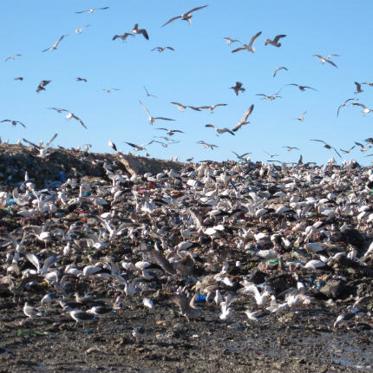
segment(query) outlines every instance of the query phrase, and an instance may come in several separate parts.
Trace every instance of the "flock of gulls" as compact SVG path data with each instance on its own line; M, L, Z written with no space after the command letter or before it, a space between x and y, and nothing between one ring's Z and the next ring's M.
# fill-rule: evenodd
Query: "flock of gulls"
M181 136L186 133L181 128L169 128L166 136L160 136L154 135L147 143L139 144L128 141L123 142L136 152L141 152L148 156L150 155L149 146L156 144L164 148L180 143L181 141L171 137L177 134ZM365 88L373 87L373 82L356 82L355 87L354 96L346 99L337 109L337 116L339 116L342 109L349 107L360 107L363 115L369 115L373 110L359 100L358 95L364 92ZM256 53L255 45L259 43L262 36L262 31L258 31L252 35L247 43L243 42L230 36L223 37L226 43L234 54L243 52ZM237 135L237 131L250 124L249 118L255 109L252 103L238 122L229 127L220 127L213 123L206 123L204 127L213 129L218 136L226 134L233 136ZM326 149L332 151L335 156L341 158L355 149L366 152L372 148L372 137L351 144L350 151L346 152L341 149L331 145L321 139L311 139L311 141L319 143ZM161 27L170 27L175 21L185 21L191 26L193 16L203 17L202 13L208 12L208 5L200 5L170 18L161 25ZM136 23L130 30L112 36L113 41L119 40L124 42L139 36L148 41L150 40L150 31ZM176 106L179 111L193 110L198 112L207 111L214 113L217 108L229 106L225 103L202 105L189 105L172 100L171 104ZM269 102L282 98L281 93L286 86L297 88L301 92L318 90L310 86L297 83L289 83L273 94L259 93L255 95ZM177 121L169 116L153 115L147 106L139 99L139 104L143 108L148 119L149 124L156 125L161 122L171 123ZM278 34L264 39L264 46L279 48L287 41L287 34ZM88 125L76 114L67 109L50 107L59 114L64 113L66 120L74 120L87 130ZM334 61L340 55L333 53L328 55L314 54L313 57L317 58L320 62L334 68L339 68ZM43 53L54 52L64 43L69 34L62 34L48 47L42 50ZM95 8L90 8L75 12L77 14L91 14L104 11L110 11L110 6ZM243 94L246 90L242 82L237 81L230 87L236 96ZM167 52L175 52L176 48L172 46L155 46L149 51L162 53ZM24 122L14 119L3 119L0 123L27 128ZM41 93L46 91L51 80L44 79L37 85L36 92ZM205 148L213 150L220 147L205 139L196 142ZM276 78L278 74L288 72L289 68L285 66L279 66L273 70L273 78ZM19 53L5 57L4 62L15 60L23 56ZM91 26L87 24L76 28L74 32L78 35ZM307 110L294 119L304 123L306 119ZM154 94L150 93L146 87L143 87L147 98L158 98ZM298 146L284 145L289 151L296 151L300 153ZM109 94L120 89L118 88L105 88L101 90ZM79 82L88 83L88 78L78 76L75 81ZM23 81L23 76L17 76L14 80ZM367 153L365 157L371 157L372 153ZM110 139L109 144L111 148L113 143ZM118 149L117 144L114 149Z
M152 312L166 305L188 321L202 319L208 313L214 314L217 321L223 323L242 316L247 323L259 323L268 318L278 319L286 313L301 313L315 307L336 313L331 328L347 327L357 323L371 325L372 313L368 283L361 278L372 278L373 248L372 226L373 171L349 160L339 167L333 159L323 167L303 162L302 157L293 165L275 164L278 154L266 153L270 159L267 164L250 162L250 152L241 154L233 152L238 161L219 164L212 162L190 163L157 174L129 175L109 161L103 163L105 179L68 178L54 188L38 189L27 171L24 181L15 187L1 186L0 205L3 212L17 221L11 225L2 224L0 234L0 288L22 306L26 323L52 314L54 318L69 317L78 324L96 323L108 314L123 317L129 304L134 301ZM136 152L146 152L151 143L166 147L179 142L174 139L185 132L179 128L155 127L158 123L174 123L175 119L151 111L143 101L138 102L149 123L159 133L147 145L124 142ZM250 104L239 120L230 127L219 127L212 123L204 125L219 136L226 135L234 136L250 123L255 105ZM356 149L366 153L373 145L373 137L361 142L356 142L348 149L339 149L321 139L310 139L339 157ZM355 96L346 100L337 108L337 116L347 107L360 107L365 116L373 111L359 101L358 94L373 83L357 82ZM213 112L225 109L226 102L196 106L172 100L171 104L179 111ZM237 45L231 53L255 53L255 43L259 42L262 32L256 32L246 44L230 37L224 38L228 45ZM151 35L148 30L136 23L130 31L114 35L112 39L125 41L140 36L150 41ZM162 28L180 20L190 23L194 16L209 11L206 4L166 20ZM80 116L65 108L52 107L48 108L85 128L90 128ZM37 145L26 139L25 143L38 150L40 156L46 158L55 135L45 144ZM287 39L283 33L265 40L264 45L279 48ZM333 55L316 55L320 62L336 69ZM237 80L230 88L236 96L246 92L243 84ZM56 51L68 35L61 35L44 53ZM281 97L280 91L273 94L258 94L263 100L274 101ZM14 119L3 119L0 124L26 127L24 123ZM42 80L35 91L44 94L51 80ZM301 92L317 89L306 85L289 83ZM207 149L216 149L217 145L200 139L197 143ZM77 14L105 11L110 7L84 9ZM175 51L170 45L151 49L158 52ZM273 71L273 77L288 70L284 65ZM121 156L116 144L109 139L108 145ZM285 151L300 151L296 146L284 145ZM147 99L156 97L144 87ZM76 81L86 83L86 78L77 76ZM8 61L19 58L18 54L4 59ZM139 338L139 329L134 329L134 338ZM305 121L305 111L297 120Z

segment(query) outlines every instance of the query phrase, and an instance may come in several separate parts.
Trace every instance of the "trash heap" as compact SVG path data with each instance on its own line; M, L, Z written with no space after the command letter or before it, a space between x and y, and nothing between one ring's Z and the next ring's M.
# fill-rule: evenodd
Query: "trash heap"
M373 170L350 161L340 166L330 161L325 167L312 164L281 165L247 162L213 162L191 163L154 173L128 172L118 159L111 156L101 163L102 174L66 176L41 189L38 173L29 171L25 180L11 185L3 179L0 194L0 296L14 299L28 318L37 318L42 305L45 316L51 312L78 322L102 317L97 307L116 312L117 317L126 317L119 312L135 302L151 309L170 309L174 316L197 322L209 315L223 323L236 319L259 323L269 318L286 323L284 315L316 312L316 316L325 313L332 316L331 329L359 326L372 327L373 289ZM91 157L82 153L80 158Z

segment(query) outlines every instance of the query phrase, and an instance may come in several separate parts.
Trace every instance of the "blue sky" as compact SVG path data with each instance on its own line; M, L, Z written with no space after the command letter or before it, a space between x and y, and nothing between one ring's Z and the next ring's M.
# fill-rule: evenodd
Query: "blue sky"
M124 153L131 150L123 141L144 144L163 133L153 127L177 128L186 132L173 138L181 142L163 149L158 143L147 147L151 156L162 158L170 157L221 160L234 158L232 152L251 152L254 160L268 160L264 151L279 154L277 159L296 162L301 152L287 152L282 146L298 146L306 161L326 162L334 154L317 143L309 142L311 138L322 139L338 148L348 149L353 143L373 136L373 113L363 117L359 107L347 107L336 118L336 108L347 98L354 97L354 81L373 81L373 57L371 46L373 2L366 0L342 1L326 0L285 0L280 4L276 0L250 1L244 0L216 1L166 0L67 0L61 1L39 0L0 0L1 25L0 38L1 119L15 119L26 123L27 129L1 124L0 137L13 143L24 137L35 142L48 139L55 133L59 134L54 144L74 147L91 143L94 151L111 151L107 144L109 137ZM213 130L203 126L211 122L220 127L233 127L251 103L256 105L249 124L232 136L228 133L217 137ZM256 53L242 52L233 54L222 38L229 35L246 43L258 30L263 32L255 43ZM195 106L225 103L229 105L216 109L215 113L187 111L179 112L169 101L178 101ZM113 35L129 31L136 22L149 31L150 40L137 36L125 42L111 40ZM192 27L180 19L161 29L165 21L194 7L206 4L207 8L194 13ZM81 117L88 126L88 130L47 108L52 106L66 108ZM143 101L154 115L175 118L176 122L157 122L156 126L150 126L139 100ZM362 103L373 108L373 87L363 86L364 92L357 96ZM333 58L338 68L319 62L314 53L325 55L335 53L341 56ZM264 40L285 33L281 49L264 45ZM364 157L372 152L362 153L355 149L346 159L355 159L367 165L373 158ZM257 93L271 94L281 89L282 98L272 102L262 101ZM40 52L51 45L61 34L69 34L55 51L44 53ZM240 80L247 90L237 98L229 87ZM105 6L111 8L91 14L74 14L78 10ZM301 92L288 83L297 83L314 87L319 91ZM38 83L43 79L52 80L45 92L35 93ZM195 143L200 140L219 145L214 151L204 149ZM152 47L173 46L176 52L151 52ZM283 64L289 71L281 71L276 78L272 77L273 70ZM3 58L18 53L23 55L13 61L4 62ZM90 24L81 34L74 34L74 28ZM304 123L294 119L307 110ZM144 86L159 98L146 97ZM88 79L88 83L75 82L77 75ZM120 88L109 94L102 92L104 88ZM24 76L24 81L14 81L16 76Z

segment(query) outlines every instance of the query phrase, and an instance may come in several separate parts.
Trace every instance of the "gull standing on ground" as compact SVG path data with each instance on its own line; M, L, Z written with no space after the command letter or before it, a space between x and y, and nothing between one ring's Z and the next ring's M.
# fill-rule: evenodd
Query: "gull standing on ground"
M278 41L282 38L284 38L288 35L280 34L275 36L274 39L271 39L267 38L265 42L265 46L270 45L277 47L281 47L282 44Z
M209 5L202 5L204 6L199 6L192 9L178 16L173 17L171 18L162 25L161 27L163 27L176 20L179 19L186 21L191 25L191 20L193 16L193 12L200 10L208 6Z
M27 317L32 318L36 316L41 316L41 313L35 308L31 306L26 302L25 303L23 307L23 312Z
M147 40L149 40L149 35L146 29L142 28L139 28L138 24L135 24L131 31L132 31L132 33L136 35L136 34L140 34L144 36L143 37Z
M53 110L59 113L66 113L66 116L65 116L67 120L76 119L86 130L87 128L83 121L76 115L68 110L60 108L51 107L50 110Z
M153 125L154 124L156 120L173 121L175 121L175 119L164 117L153 117L150 113L149 109L143 104L141 100L139 100L140 105L142 105L144 109L148 116L148 120L151 125Z
M258 32L254 35L253 35L248 44L244 44L240 47L236 48L237 49L232 50L232 53L236 53L237 52L246 50L253 53L255 52L255 49L253 45L256 40L262 33L261 31L259 32Z
M283 71L288 71L288 68L284 66L279 66L281 67L276 68L273 73L273 78L276 77L277 73L280 71L285 70Z
M69 35L66 34L62 35L49 47L41 51L44 52L57 50L62 40L67 36Z
M252 104L246 111L243 115L242 117L232 130L233 132L237 132L241 127L250 123L248 120L249 117L252 113L254 109L254 104Z
M241 91L241 93L245 92L245 88L244 88L242 83L238 81L237 81L234 86L230 87L230 89L233 89L236 95L237 97Z

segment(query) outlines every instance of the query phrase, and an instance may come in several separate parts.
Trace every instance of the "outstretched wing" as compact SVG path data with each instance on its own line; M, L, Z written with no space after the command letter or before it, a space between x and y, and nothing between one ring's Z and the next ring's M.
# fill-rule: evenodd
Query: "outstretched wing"
M166 22L160 27L163 27L176 20L181 18L181 16L176 16L171 18Z

